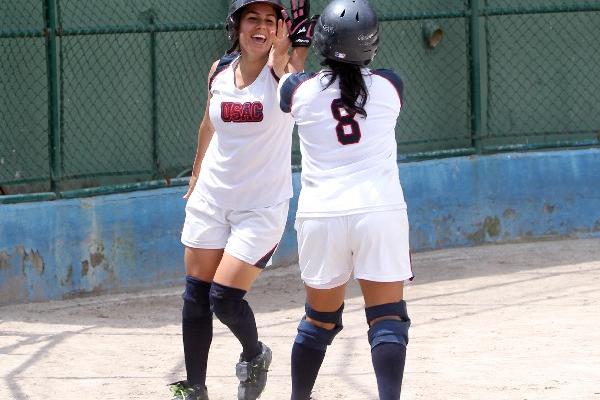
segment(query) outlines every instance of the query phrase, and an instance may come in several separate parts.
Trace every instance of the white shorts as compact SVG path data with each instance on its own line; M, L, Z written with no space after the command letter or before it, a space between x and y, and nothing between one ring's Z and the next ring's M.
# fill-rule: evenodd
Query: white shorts
M302 280L310 287L318 289L330 289L346 283L354 271L354 278L378 282L393 282L409 280L413 277L411 267L409 247L409 229L406 209L357 214L333 217L307 218L300 218L296 220L299 255L299 262Z
M271 264L271 257L281 239L287 219L289 199L274 206L243 211L223 209L208 202L200 196L193 196L186 204L186 216L181 237L181 241L186 247L208 249L224 249L229 254L247 263L261 268Z

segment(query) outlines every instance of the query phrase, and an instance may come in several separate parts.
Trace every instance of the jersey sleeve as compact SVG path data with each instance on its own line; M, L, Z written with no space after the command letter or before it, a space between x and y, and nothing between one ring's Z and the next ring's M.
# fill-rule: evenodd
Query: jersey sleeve
M279 102L281 110L286 113L290 113L292 111L293 99L296 92L300 85L307 80L313 77L315 74L300 72L302 73L297 73L287 74L283 76L279 84L278 97L279 95Z
M285 73L281 78L278 84L277 94L278 98L279 105L282 111L286 112L290 112L291 111L286 111L287 108L287 104L290 103L291 105L291 99L284 99L285 95L284 94L284 87L287 83L288 78L290 78L292 74L293 73ZM285 102L286 106L284 107L283 103L284 104Z
M239 55L239 53L235 52L224 55L220 60L213 74L210 78L209 85L209 91L212 87L212 84L217 75L227 68Z
M391 83L395 88L398 95L400 101L401 107L404 105L403 88L403 82L399 75L396 74L393 70L387 69L378 69L376 70L372 70L373 74L377 75L385 79Z

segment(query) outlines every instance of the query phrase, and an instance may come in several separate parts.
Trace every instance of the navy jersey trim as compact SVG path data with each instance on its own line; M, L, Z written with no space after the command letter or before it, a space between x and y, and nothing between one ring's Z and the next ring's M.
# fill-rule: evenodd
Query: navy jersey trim
M395 88L398 94L400 101L401 105L405 104L404 103L403 90L403 84L402 80L393 70L385 69L379 69L375 70L372 70L372 73L382 77L389 81Z
M277 248L278 244L276 244L273 248L258 261L257 262L254 266L258 267L259 268L264 269L274 253Z
M212 87L212 84L217 75L223 71L239 56L239 52L233 52L222 56L215 70L215 71L211 77L209 83L209 91Z
M280 92L280 107L283 112L290 113L292 108L293 98L294 94L301 84L317 75L314 73L307 73L303 72L301 73L294 73L289 76L286 80L281 87Z
M279 82L280 81L280 77L278 76L277 75L274 70L272 66L268 67L270 68L271 75L272 75L276 82Z

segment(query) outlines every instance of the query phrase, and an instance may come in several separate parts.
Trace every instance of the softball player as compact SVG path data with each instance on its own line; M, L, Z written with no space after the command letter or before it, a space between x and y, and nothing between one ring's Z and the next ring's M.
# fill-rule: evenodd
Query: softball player
M187 380L174 383L170 386L177 399L206 400L208 396L205 384L208 354L213 334L212 319L213 313L226 325L241 343L242 351L235 373L239 379L238 400L253 400L259 397L264 388L271 359L271 350L259 341L254 315L244 297L265 266L269 263L283 232L287 217L289 199L292 195L290 159L293 119L278 108L277 87L279 79L285 72L302 70L314 22L307 18L309 7L308 1L292 2L292 19L288 16L279 0L235 0L231 4L227 18L227 28L232 46L226 55L212 65L208 78L209 93L204 117L199 130L197 152L187 194L186 217L181 239L185 247L186 288L183 294L182 327ZM290 43L294 48L288 56Z
M318 73L294 73L283 77L279 86L280 108L291 114L298 125L302 158L302 185L296 219L300 269L306 290L306 313L300 323L291 354L292 400L308 400L310 396L327 348L342 328L345 287L352 274L359 282L364 297L369 342L381 400L399 400L404 367L410 322L403 296L403 282L412 278L409 251L407 211L398 175L395 126L403 101L401 80L392 70L372 70L365 67L375 55L378 47L378 20L367 0L332 0L323 11L315 27L314 42L317 52L323 57L322 68Z

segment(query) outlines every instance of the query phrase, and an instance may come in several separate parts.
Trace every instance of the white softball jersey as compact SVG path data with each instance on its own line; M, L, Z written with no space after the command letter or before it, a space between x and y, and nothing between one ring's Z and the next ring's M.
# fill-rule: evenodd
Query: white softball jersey
M294 122L290 115L283 112L278 105L277 91L278 79L267 64L252 84L242 89L236 88L234 77L236 67L239 61L239 54L233 53L222 58L210 81L210 92L212 96L209 109L209 117L215 131L202 163L195 191L209 202L225 209L236 210L249 210L276 205L292 197L291 168L291 139Z
M371 70L363 67L362 72L368 92L368 98L365 108L368 117L347 114L342 104L338 80L325 89L330 78L326 69L316 73L303 73L287 74L281 79L278 92L281 110L291 113L298 126L302 159L301 188L297 214L297 218L344 215L406 208L397 165L397 144L395 138L395 126L402 104L402 81L392 70Z

